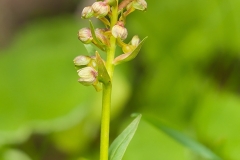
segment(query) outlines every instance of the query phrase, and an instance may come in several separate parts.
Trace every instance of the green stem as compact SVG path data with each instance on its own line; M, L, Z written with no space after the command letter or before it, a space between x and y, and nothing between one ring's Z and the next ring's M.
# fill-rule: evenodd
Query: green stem
M111 101L111 94L112 88L111 84L107 84L109 85L104 85L103 88L102 106L102 114L101 131L101 137L100 154L100 160L108 160L108 156L109 138L109 131L110 119Z
M108 50L107 48L107 53L106 68L110 77L110 80L112 80L108 83L103 85L102 106L102 110L101 129L100 156L100 160L108 160L109 137L110 123L111 102L112 82L114 68L113 61L115 56L116 44L116 37L115 39L112 35L110 38L110 46ZM112 13L110 29L117 23L118 17L118 5L112 7Z

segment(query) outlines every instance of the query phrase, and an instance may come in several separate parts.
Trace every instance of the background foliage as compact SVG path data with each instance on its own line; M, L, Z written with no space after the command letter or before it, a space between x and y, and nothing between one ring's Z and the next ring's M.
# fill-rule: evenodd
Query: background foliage
M240 123L239 119L240 111L240 100L239 96L240 78L239 74L240 64L239 54L240 50L240 23L238 19L240 15L240 2L236 0L221 1L217 0L207 1L177 0L161 1L148 0L148 9L147 13L135 12L129 16L127 27L130 33L128 40L137 33L141 38L149 36L137 58L131 62L117 67L114 81L114 85L111 133L111 139L115 138L132 119L128 116L134 112L155 116L167 125L195 139L208 147L223 159L232 160L240 160ZM66 159L73 160L83 157L94 159L98 158L100 105L101 94L95 92L93 87L85 87L77 83L77 75L72 62L73 58L86 52L83 46L77 39L76 33L81 27L88 26L80 18L73 15L59 15L53 18L40 18L31 22L20 30L11 46L0 53L0 70L1 74L0 83L0 155L2 160L13 160L15 155L20 160L36 159L43 160ZM173 160L177 159L186 160L203 159L144 121L141 121L138 129L123 159L128 160L136 159L141 160L149 159L156 160Z

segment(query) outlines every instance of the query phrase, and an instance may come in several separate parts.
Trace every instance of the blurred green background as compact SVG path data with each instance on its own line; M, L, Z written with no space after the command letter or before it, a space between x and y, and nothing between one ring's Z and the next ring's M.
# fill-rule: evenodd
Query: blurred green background
M148 6L147 12L136 11L128 17L126 26L129 33L127 42L137 33L142 40L145 36L149 37L137 58L130 62L116 67L114 77L111 134L111 141L124 129L131 120L130 115L135 112L155 116L167 125L182 132L203 144L225 160L240 160L240 41L240 0L178 0L161 1L147 0ZM78 77L72 61L75 56L82 54L88 55L83 45L77 40L77 32L80 28L88 26L87 21L82 20L75 11L83 9L83 2L78 7L78 2L74 1L75 6L69 11L64 10L51 14L35 14L22 25L17 30L8 46L0 50L0 160L81 160L81 156L90 159L98 159L99 149L99 133L101 110L101 93L96 93L93 87L87 87L80 85L77 81ZM178 143L162 132L160 132L144 121L141 122L135 136L129 146L123 160L197 160L204 159ZM95 21L95 26L102 27ZM84 4L91 5L89 0ZM46 13L43 8L41 13Z

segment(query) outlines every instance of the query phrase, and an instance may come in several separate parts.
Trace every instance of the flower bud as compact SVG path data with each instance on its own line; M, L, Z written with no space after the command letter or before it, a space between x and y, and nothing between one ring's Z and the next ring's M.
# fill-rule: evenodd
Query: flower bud
M94 13L94 12L91 6L88 6L84 8L82 12L82 18L86 19L89 18L93 17Z
M126 28L124 26L122 21L118 21L116 25L113 26L112 30L112 34L115 38L119 38L123 40L127 38L128 33Z
M85 44L91 43L91 42L93 38L92 37L91 30L88 28L83 28L79 30L78 35L78 39L84 43L87 43Z
M137 47L140 42L140 40L138 36L136 34L132 39L130 43L132 45L136 47L136 45Z
M105 30L104 32L104 29L101 29L97 28L96 30L95 28L95 33L97 38L102 44L107 45L109 44L109 40L108 39L104 34Z
M99 18L105 17L108 13L110 10L110 6L105 2L99 1L94 3L93 2L92 8L94 12L96 17Z
M78 81L84 85L90 85L95 84L93 83L97 80L98 72L96 70L91 67L85 67L81 69L80 69L77 71L79 76L80 77Z
M74 60L73 59L75 66L81 66L88 65L90 63L91 59L89 56L79 55L81 56L77 56Z
M137 35L133 36L133 37L129 44L126 44L122 46L122 49L124 53L129 53L133 52L136 47L137 47L140 42L140 40L138 36Z
M133 1L133 4L132 4L134 8L138 10L145 11L147 8L147 4L145 0L137 0Z

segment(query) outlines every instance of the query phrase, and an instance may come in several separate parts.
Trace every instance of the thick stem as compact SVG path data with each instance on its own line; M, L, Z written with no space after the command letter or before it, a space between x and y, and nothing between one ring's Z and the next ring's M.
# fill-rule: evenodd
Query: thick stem
M101 130L101 137L100 154L100 160L108 160L108 156L109 138L109 133L110 119L111 101L111 93L112 87L110 83L107 85L103 85L103 89L102 106L102 113Z
M101 130L101 135L100 154L100 160L108 160L109 137L110 123L111 102L112 82L114 67L113 62L115 55L116 44L116 40L112 35L110 38L110 46L108 50L107 48L107 53L106 68L110 77L110 81L111 80L108 84L103 84L102 107L102 111ZM112 7L112 13L110 29L117 23L118 17L118 5Z

